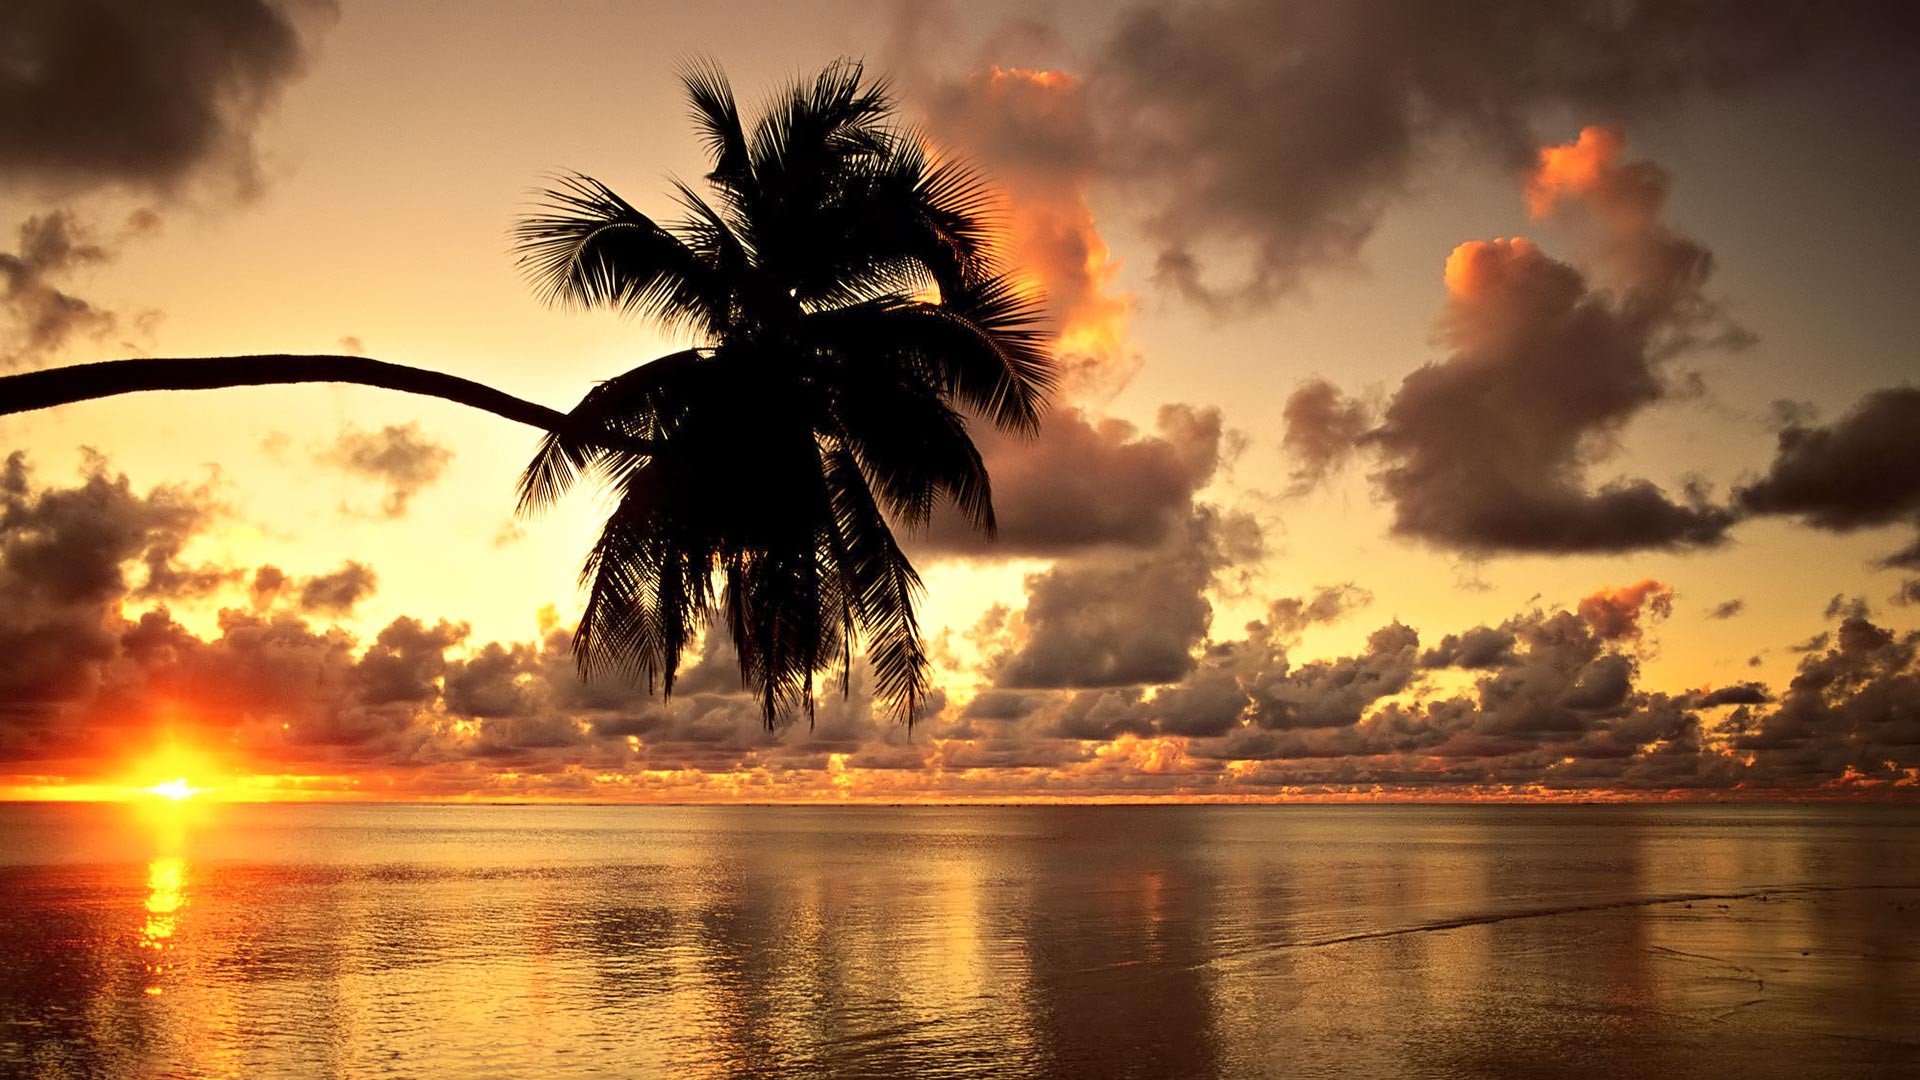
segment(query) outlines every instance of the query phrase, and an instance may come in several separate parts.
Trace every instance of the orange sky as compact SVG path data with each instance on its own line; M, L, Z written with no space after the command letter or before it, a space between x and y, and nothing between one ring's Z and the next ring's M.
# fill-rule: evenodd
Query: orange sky
M1880 562L1913 540L1920 501L1867 470L1858 506L1735 494L1771 475L1783 436L1898 416L1905 399L1869 397L1912 380L1913 216L1889 194L1920 178L1899 83L1870 30L1839 19L1803 51L1758 24L1750 54L1682 57L1666 91L1614 87L1620 64L1670 62L1657 28L1536 25L1507 47L1592 63L1579 85L1542 85L1489 65L1474 12L1421 28L1422 58L1245 0L1205 8L1064 6L713 5L670 12L506 2L446 18L425 8L349 2L290 6L281 36L232 37L233 77L158 81L205 111L205 130L149 129L149 157L103 156L82 134L26 127L0 87L0 230L1 371L124 356L345 350L464 375L560 408L600 379L682 344L641 323L542 308L513 268L505 231L547 175L580 168L648 210L668 208L666 178L703 172L672 73L677 57L712 53L750 104L779 79L849 54L892 74L903 115L998 182L1009 250L1050 297L1069 381L1035 444L982 436L1004 527L992 549L936 528L915 540L939 699L911 733L872 715L863 686L806 723L766 734L713 641L669 704L626 686L580 686L565 655L579 564L604 503L584 494L544 519L514 520L512 484L534 440L497 417L363 388L295 387L111 400L1 419L0 610L0 797L114 797L180 778L206 798L749 800L1884 797L1916 788L1914 574ZM1341 412L1290 434L1288 400L1311 379ZM167 62L167 34L143 30L151 64ZM1324 464L1303 483L1301 447Z

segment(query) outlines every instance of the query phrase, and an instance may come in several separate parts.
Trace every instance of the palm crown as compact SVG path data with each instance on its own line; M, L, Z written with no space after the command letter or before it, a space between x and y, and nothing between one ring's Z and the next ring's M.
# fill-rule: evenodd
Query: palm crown
M923 526L940 500L951 500L977 529L994 530L988 475L968 432L968 413L1017 432L1034 432L1055 376L1034 297L1017 288L992 253L991 194L965 166L932 156L918 134L891 123L888 91L845 60L779 93L749 131L722 72L700 63L681 74L694 120L712 157L711 201L676 181L681 218L656 223L592 177L566 176L514 231L521 262L549 301L633 312L694 335L700 343L599 383L542 441L519 486L522 511L550 504L584 474L611 486L616 503L581 572L588 600L573 643L583 673L643 677L670 696L682 654L719 612L768 725L799 707L813 715L815 674L837 667L845 693L855 652L863 642L878 692L909 724L928 690L927 661L914 613L921 582L891 529Z

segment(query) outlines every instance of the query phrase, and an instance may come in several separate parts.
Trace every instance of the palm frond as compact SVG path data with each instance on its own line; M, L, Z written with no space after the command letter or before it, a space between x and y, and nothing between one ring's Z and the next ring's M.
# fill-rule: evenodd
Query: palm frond
M545 303L611 308L653 319L670 328L691 328L708 335L724 328L728 294L719 275L679 238L631 206L600 181L582 174L563 175L546 192L543 212L523 217L512 230L519 262Z
M968 433L966 419L923 383L911 378L892 380L870 377L838 381L834 403L840 441L852 451L871 487L893 520L910 530L927 524L939 499L949 499L973 526L991 537L996 530L990 482L983 459Z
M689 395L689 381L699 376L697 366L706 356L705 350L691 349L667 355L594 386L569 413L564 426L543 436L517 487L517 513L524 514L549 507L563 497L583 476L600 473L610 478L652 456L655 441L663 438Z
M914 609L923 585L897 544L851 452L840 448L824 455L823 470L833 500L834 526L847 557L841 568L851 595L857 598L859 618L878 694L894 706L897 717L912 725L918 705L926 699L929 690L927 657L920 637Z
M804 321L804 339L819 355L845 357L847 369L842 378L875 377L874 368L912 367L934 389L982 413L1003 429L1026 433L1036 431L1058 373L1043 330L1044 317L1038 302L1019 293L1005 278L991 278L930 303L891 297L808 315Z
M696 57L681 65L679 75L690 105L690 113L714 164L706 178L723 188L736 188L751 180L747 140L734 94L726 75L710 57Z

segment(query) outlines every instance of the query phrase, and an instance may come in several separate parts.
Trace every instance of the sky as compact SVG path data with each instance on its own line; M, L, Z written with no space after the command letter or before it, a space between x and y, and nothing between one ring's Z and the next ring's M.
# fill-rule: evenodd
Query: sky
M1920 790L1920 424L1911 291L1920 274L1917 19L1902 5L1319 2L616 4L49 0L0 11L0 375L115 357L345 351L458 374L561 409L604 378L688 344L642 322L543 306L512 260L508 230L562 171L595 175L643 210L668 211L670 182L706 172L675 73L692 56L721 63L745 104L842 56L891 81L899 118L1001 190L1006 254L1047 298L1065 382L1033 441L978 429L1002 528L990 543L943 517L912 538L938 689L910 731L875 707L864 671L814 718L765 730L718 634L703 642L670 701L618 682L582 683L568 654L580 566L606 502L584 493L542 518L515 518L513 485L536 435L490 414L374 389L326 385L138 395L0 418L0 796L108 798L176 777L225 798L736 800L1906 798Z

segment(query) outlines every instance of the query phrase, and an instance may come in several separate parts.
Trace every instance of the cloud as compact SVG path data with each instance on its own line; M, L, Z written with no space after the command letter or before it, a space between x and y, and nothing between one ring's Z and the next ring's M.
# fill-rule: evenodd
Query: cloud
M263 175L255 140L257 126L285 88L305 68L312 34L335 16L331 0L201 0L157 6L140 0L29 0L0 7L0 41L7 43L0 59L0 184L61 195L113 188L168 195L201 178L243 195L257 191Z
M955 709L939 694L913 735L873 711L870 672L856 661L849 697L825 696L815 722L765 731L722 636L707 634L671 701L622 682L582 682L572 661L567 629L548 616L533 641L476 641L460 622L403 615L367 637L314 625L296 603L304 581L355 587L355 568L305 578L262 566L241 593L256 596L253 610L223 609L211 631L194 632L172 615L165 591L142 598L156 564L174 566L222 513L210 490L174 486L138 491L95 459L74 483L41 487L17 454L0 477L0 777L120 778L124 762L169 733L191 745L219 748L240 772L303 777L303 790L366 795L710 799L1039 797L1158 794L1234 798L1367 792L1508 795L1897 793L1920 776L1920 632L1897 634L1849 611L1813 646L1784 695L1755 682L1667 694L1641 685L1639 630L1671 594L1655 582L1599 590L1567 609L1536 609L1446 634L1426 649L1416 628L1388 619L1352 655L1297 657L1302 632L1365 608L1367 590L1341 583L1275 599L1242 632L1220 636L1204 610L1207 569L1234 565L1248 536L1202 505L1181 535L1152 550L1106 549L1066 558L1032 584L1030 605L982 628L990 675L1045 661L1070 677L1026 687L1010 677Z
M1804 659L1777 708L1763 713L1737 711L1731 720L1733 749L1753 754L1751 770L1757 780L1783 786L1828 783L1846 775L1910 783L1920 754L1920 633L1897 634L1858 616L1841 621L1828 648Z
M1720 688L1702 693L1696 700L1697 707L1706 708L1734 705L1757 705L1769 703L1773 700L1764 686L1758 683L1749 682Z
M1824 609L1823 616L1829 620L1848 618L1865 620L1871 617L1870 607L1864 597L1854 596L1838 593L1831 597Z
M1599 638L1609 641L1640 637L1643 629L1642 614L1655 618L1664 618L1671 615L1674 592L1672 587L1652 579L1644 579L1634 584L1619 588L1603 588L1581 599L1577 606L1577 613L1591 625Z
M1289 597L1274 601L1269 606L1265 622L1272 633L1281 639L1294 639L1311 626L1332 623L1371 604L1374 598L1372 592L1350 582L1338 585L1319 587L1308 597Z
M1468 242L1454 249L1445 266L1447 298L1439 332L1451 355L1407 376L1364 441L1382 460L1376 478L1394 506L1394 533L1468 553L1519 552L1570 553L1712 546L1723 542L1734 515L1691 487L1676 501L1649 480L1621 478L1591 486L1587 474L1610 453L1624 424L1672 392L1661 377L1660 362L1707 342L1726 344L1741 339L1701 291L1713 265L1706 250L1657 223L1665 176L1648 162L1620 163L1623 142L1613 133L1590 128L1576 142L1542 151L1530 191L1542 213L1572 214L1594 229L1609 286L1601 287L1523 238Z
M19 227L17 252L0 252L0 314L13 329L0 339L0 368L30 365L58 353L74 337L101 339L114 333L120 323L116 314L64 290L60 280L74 272L112 261L115 251L89 235L69 211L58 210L28 217Z
M1303 494L1317 486L1347 462L1373 423L1372 410L1363 402L1349 397L1327 380L1317 377L1302 382L1289 396L1283 410L1283 449L1296 464L1292 473L1291 494Z
M15 451L0 470L0 657L0 715L21 717L29 724L43 723L50 703L98 685L102 665L116 655L117 617L122 602L142 597L161 601L203 593L204 573L181 565L177 558L190 539L222 512L208 487L162 486L140 495L123 475L110 475L104 459L88 456L78 485L50 490L37 487L24 454Z
M1902 386L1869 392L1835 423L1819 427L1806 418L1791 419L1780 430L1775 458L1764 476L1735 490L1736 503L1752 514L1796 516L1814 528L1843 533L1903 521L1920 522L1920 471L1913 467L1920 458L1920 389ZM1884 566L1910 568L1920 564L1920 539L1914 545L1886 557Z
M1160 408L1156 435L1144 434L1127 421L1096 417L1076 407L1050 413L1039 434L1031 440L993 430L981 430L976 437L990 476L999 533L990 539L979 534L948 507L937 512L926 534L906 538L911 548L936 554L988 558L1020 556L1055 557L1097 548L1150 549L1178 535L1186 525L1196 493L1212 479L1222 460L1223 425L1218 409L1171 405Z
M1164 1L1127 8L1110 40L1087 66L1108 175L1147 203L1147 225L1159 245L1157 276L1196 301L1220 308L1264 302L1295 288L1317 267L1353 265L1390 204L1418 185L1428 164L1457 153L1506 167L1524 166L1542 120L1571 114L1625 123L1700 96L1739 93L1834 57L1897 68L1916 51L1912 19L1898 4L1868 4L1813 11L1787 0L1744 4L1735 20L1715 4L1609 5L1505 0L1464 6L1397 0L1273 4L1260 0Z
M1716 605L1707 612L1707 618L1715 620L1725 620L1733 618L1744 612L1746 606L1744 600L1740 598L1733 598Z
M1446 634L1437 645L1421 654L1421 667L1432 668L1493 669L1517 663L1516 648L1519 636L1511 629L1480 626L1463 632Z
M1023 636L992 666L996 684L1006 688L1086 688L1174 682L1193 668L1193 652L1210 626L1212 608L1205 594L1218 572L1247 560L1258 540L1250 521L1196 506L1176 534L1157 550L1066 560L1026 579L1027 601L1023 616Z
M349 559L339 570L307 579L299 586L298 606L303 612L336 616L349 614L361 601L374 592L377 584L377 576L368 565Z
M1127 336L1136 300L1116 283L1120 265L1102 236L1089 198L1100 169L1098 137L1087 89L1078 76L1046 67L984 63L963 74L941 74L938 60L949 51L949 42L929 40L930 26L896 41L897 68L932 140L946 152L956 153L985 172L1004 199L1001 210L1005 256L1043 295L1056 333L1063 396L1071 400L1105 399L1122 388L1138 368L1140 358ZM1001 36L1031 53L1048 44L1017 33Z
M453 456L451 451L422 434L417 424L410 422L403 425L388 425L376 432L364 432L350 426L342 431L333 445L315 454L315 460L357 476L377 481L386 486L387 492L381 503L381 511L388 519L405 516L413 496L438 480Z

